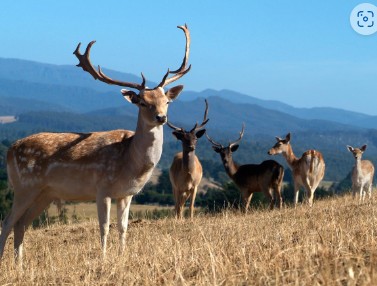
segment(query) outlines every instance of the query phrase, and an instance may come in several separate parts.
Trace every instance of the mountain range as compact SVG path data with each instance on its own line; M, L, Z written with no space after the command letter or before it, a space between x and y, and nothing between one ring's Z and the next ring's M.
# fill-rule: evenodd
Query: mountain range
M274 144L274 136L283 136L290 131L298 154L310 148L319 148L327 155L330 166L339 164L343 160L342 155L345 151L345 144L357 146L363 144L368 144L368 157L377 159L377 117L355 112L330 107L297 108L278 101L265 100L230 90L217 90L207 89L200 92L190 91L188 86L169 108L169 120L177 126L191 129L196 122L202 120L205 106L203 98L208 98L210 122L206 125L208 134L224 144L237 138L243 122L246 126L244 142L254 142L266 146ZM20 130L19 135L8 136L10 140L38 131L88 131L120 128L133 129L137 118L137 108L124 100L119 91L120 87L107 85L97 81L77 67L64 65L60 66L16 59L8 59L0 58L0 116L16 115L19 121L0 126L0 135L6 137L14 130ZM104 73L114 78L134 82L141 82L141 78L131 74L104 69ZM166 141L175 142L169 132L165 132ZM346 162L352 165L352 158L347 153ZM147 86L156 86L154 82L148 82ZM214 159L214 154L202 155ZM264 154L255 159L264 159ZM174 142L175 149L180 147ZM180 81L184 84L184 78Z

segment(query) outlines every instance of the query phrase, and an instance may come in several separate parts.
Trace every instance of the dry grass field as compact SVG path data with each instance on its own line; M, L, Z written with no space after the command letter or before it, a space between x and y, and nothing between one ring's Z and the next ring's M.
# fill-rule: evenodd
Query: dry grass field
M176 221L175 219L147 220L129 224L127 251L120 257L117 252L118 240L116 228L111 228L109 239L107 260L101 261L98 224L96 220L87 221L79 224L55 225L28 231L25 236L25 253L23 270L19 271L14 264L12 248L12 235L8 241L3 261L0 267L0 285L62 284L81 285L225 285L377 285L377 197L375 193L374 202L359 204L349 196L333 198L316 202L310 210L305 204L294 209L287 207L280 211L256 210L244 215L240 213L229 211L213 216L200 214L193 220Z

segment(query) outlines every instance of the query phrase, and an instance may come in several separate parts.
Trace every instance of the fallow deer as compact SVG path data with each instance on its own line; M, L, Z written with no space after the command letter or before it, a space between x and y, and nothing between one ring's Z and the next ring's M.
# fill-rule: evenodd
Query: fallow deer
M206 99L206 107L203 122L199 125L196 123L194 127L189 131L185 131L183 128L174 126L169 120L166 124L174 130L172 133L176 138L182 142L182 147L183 151L176 154L171 165L169 174L175 201L175 210L177 218L182 218L185 203L190 197L190 216L193 220L194 212L194 205L198 186L202 178L202 167L198 158L195 154L197 140L203 136L206 130L202 129L208 121L207 117L208 111L208 104Z
M121 90L124 98L138 107L138 118L135 132L126 130L116 130L103 132L83 133L39 133L16 141L9 149L7 155L7 167L9 183L14 188L14 200L10 214L4 219L0 240L0 259L2 256L7 238L14 227L14 241L15 257L21 264L22 258L22 249L25 230L32 220L46 208L53 200L60 199L70 201L89 201L96 200L100 230L101 243L103 258L106 253L106 243L109 230L111 199L115 200L117 204L118 227L120 240L119 253L124 251L130 204L132 197L140 191L149 179L161 156L163 144L163 126L167 120L168 104L176 98L183 89L182 85L175 86L165 92L163 87L183 77L190 70L191 66L187 67L187 63L189 55L190 35L187 26L177 26L183 30L186 38L185 53L183 61L179 69L174 71L168 70L159 84L154 88L148 88L143 74L141 84L114 80L105 75L100 68L96 69L90 61L90 50L95 41L89 43L84 54L80 53L80 42L74 52L79 61L78 67L92 75L94 79L107 83L137 90L138 93L125 89Z
M282 204L281 190L284 173L284 168L277 162L273 160L268 160L264 161L260 164L253 164L239 165L233 161L232 154L234 152L239 148L239 143L244 135L244 124L243 126L239 138L225 147L219 143L216 142L206 134L207 138L212 144L214 151L220 154L223 164L228 175L230 177L240 190L243 202L245 213L248 210L252 197L255 192L263 192L270 202L270 209L274 209L275 201L277 200L278 207L281 208Z
M300 186L303 186L307 192L309 206L313 206L314 193L325 174L325 163L322 155L319 151L313 150L309 150L303 153L303 155L298 159L293 152L291 144L290 143L291 135L289 132L284 140L276 136L277 143L267 152L270 155L282 154L283 155L292 171L294 186L294 205L297 205Z
M348 150L352 153L355 159L355 164L352 171L352 186L353 196L355 197L358 192L359 194L359 202L364 201L366 192L368 193L369 200L371 197L372 187L374 175L374 166L371 161L367 160L361 160L362 156L366 149L368 145L364 145L360 148L354 148L347 145Z

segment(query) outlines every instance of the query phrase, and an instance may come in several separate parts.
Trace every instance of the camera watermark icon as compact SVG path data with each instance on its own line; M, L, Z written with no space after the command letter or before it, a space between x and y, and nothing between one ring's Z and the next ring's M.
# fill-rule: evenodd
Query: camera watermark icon
M350 15L350 22L353 29L358 33L362 35L369 35L374 34L377 30L377 8L375 5L368 3L363 3L356 6L352 11Z

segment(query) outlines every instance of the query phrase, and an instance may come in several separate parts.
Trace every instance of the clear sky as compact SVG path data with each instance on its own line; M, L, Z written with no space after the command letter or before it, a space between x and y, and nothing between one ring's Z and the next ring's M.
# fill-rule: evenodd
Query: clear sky
M179 81L185 85L186 90L200 91L207 88L218 89L230 89L263 99L279 100L297 107L319 107L328 106L377 115L377 34L363 37L352 30L349 19L352 8L364 1L342 0L320 0L316 1L290 0L198 1L173 1L169 0L149 1L93 0L89 1L69 0L54 1L50 0L0 0L0 57L24 59L53 64L72 65L78 63L72 53L79 41L85 45L93 39L98 40L92 49L91 58L94 63L110 69L137 74L143 72L148 79L159 82L168 68L175 69L180 65L184 51L184 35L176 26L188 23L192 39L190 61L193 70ZM377 6L377 0L365 1Z

